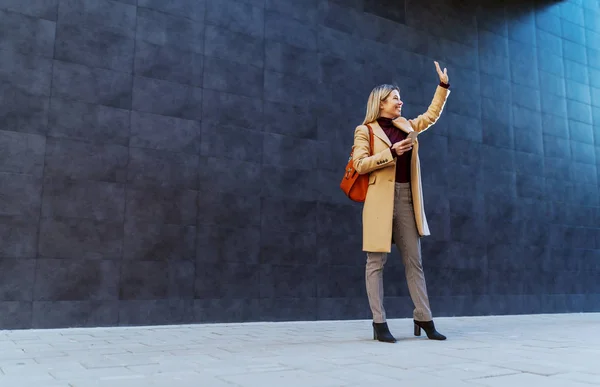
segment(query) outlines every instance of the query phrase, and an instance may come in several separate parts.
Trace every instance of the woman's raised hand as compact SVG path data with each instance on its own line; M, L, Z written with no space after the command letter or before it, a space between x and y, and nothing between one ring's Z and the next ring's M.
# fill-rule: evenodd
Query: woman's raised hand
M447 70L448 69L444 68L443 73L437 61L434 61L436 68L438 74L441 82L447 84L448 84L449 79L447 74Z

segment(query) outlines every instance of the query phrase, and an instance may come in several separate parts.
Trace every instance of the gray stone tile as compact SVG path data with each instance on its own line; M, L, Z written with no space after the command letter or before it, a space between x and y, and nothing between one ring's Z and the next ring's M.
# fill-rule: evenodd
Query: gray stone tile
M579 142L575 141L571 141L571 152L573 157L573 161L580 163L590 164L595 165L596 161L595 150L593 145Z
M199 174L199 186L202 190L207 187L214 191L229 193L234 193L243 192L249 195L260 194L262 188L259 184L247 185L246 181L258 181L261 179L262 169L261 164L253 162L248 162L241 160L231 158L229 154L222 154L218 156L228 156L227 158L217 157L204 157L200 159L198 174Z
M254 98L259 98L263 95L264 79L263 69L245 64L241 64L218 58L211 58L209 57L205 59L204 68L203 86L207 89L231 93Z
M249 197L246 192L224 193L205 189L199 193L198 202L198 225L210 224L214 226L227 227L238 227L257 226L260 224L261 210L261 202L259 196ZM222 211L221 203L227 203L227 211Z
M35 0L25 3L19 0L2 0L0 3L0 9L3 9L7 11L15 12L34 17L38 17L42 19L46 19L52 21L57 21L57 16L59 0Z
M570 22L570 21L561 18L562 34L563 38L574 43L585 44L585 31L584 27Z
M307 23L316 23L319 11L319 0L307 0L300 2L282 2L275 0L266 0L265 5L266 9L269 10L276 11L282 14Z
M193 321L193 301L187 300L139 300L123 301L119 303L119 325L157 325L175 322L182 323L189 323Z
M232 31L243 33L255 37L261 38L265 36L265 12L264 8L251 3L234 0L206 0L206 21L210 24L214 24Z
M1 329L24 329L31 327L31 302L15 301L0 301L0 325ZM4 381L1 378L0 381Z
M600 22L595 18L596 14L597 13L591 12L584 12L584 23L585 27L591 30L596 32L600 32Z
M310 50L316 50L318 41L316 28L315 27L272 11L266 11L265 16L265 39L277 41Z
M588 35L588 46L586 50L587 52L588 64L590 71L594 69L600 68L600 65L597 64L600 58L600 50L590 47L598 47L598 43L600 34L593 33L587 30L585 31ZM591 34L594 34L592 38Z
M479 143L483 143L483 134L480 122L482 121L475 118L462 116L454 113L446 112L445 115L446 125L450 128L447 136L454 138ZM451 130L451 129L461 128L459 130ZM459 124L460 121L463 124Z
M565 80L566 86L567 98L586 104L592 104L592 96L590 87L586 84L583 84L575 81L569 80Z
M563 77L560 77L554 74L540 70L539 74L540 76L540 92L543 94L548 93L563 97L566 97L565 81Z
M325 52L331 56L343 59L356 61L362 63L365 61L364 54L361 52L352 50L360 43L359 39L341 31L335 29L328 26L319 26L317 36L317 47L320 52Z
M43 219L40 223L40 232L39 253L40 257L55 258L92 259L118 259L122 256L124 231L122 222L106 222L87 219Z
M482 73L491 75L499 78L506 79L510 73L510 64L509 60L507 56L501 56L490 53L486 51L482 51L479 56L479 65L481 69Z
M75 140L81 140L94 143L107 144L128 145L129 141L130 116L130 112L126 110L117 108L53 97L50 104L48 123L48 133L50 136Z
M194 155L146 149L139 149L131 148L127 172L127 180L128 186L143 189L152 189L156 187L167 187L194 190L198 188L198 173L199 157Z
M313 140L298 139L274 134L268 134L264 136L263 149L263 164L280 167L288 167L306 170L311 170L317 167L316 163L319 149L320 151L319 143Z
M78 180L80 179L122 183L126 182L126 172L129 154L129 150L126 146L106 144L94 144L58 138L49 138L46 151L45 176Z
M106 0L60 0L58 15L61 24L75 25L85 27L92 31L110 31L123 36L131 38L135 38L136 14L137 12L135 4Z
M585 84L589 84L589 76L587 71L587 66L583 65L580 63L564 58L564 73L566 79L573 80Z
M53 82L53 89L52 96L67 99L74 99L83 102L94 104L99 104L112 107L127 109L131 108L132 83L131 74L104 69L96 68L91 68L83 65L64 62L56 60L54 61Z
M576 162L572 162L571 167L571 173L573 181L581 184L585 184L596 185L597 181L596 176L596 167L595 163L590 163L591 159L586 163Z
M132 105L134 110L142 112L157 114L192 120L200 120L202 117L202 89L195 87L170 82L161 80L142 77L135 77L133 85L133 100Z
M251 65L258 67L263 67L265 54L264 49L265 44L264 39L218 26L210 24L206 26L204 54L209 57L222 58L234 62Z
M213 124L224 124L233 125L244 128L260 128L263 124L263 101L259 99L247 97L236 94L225 93L204 89L202 101L202 112L211 112L203 118L203 121ZM233 110L237 113L234 115L230 114Z
M185 153L190 154L198 154L200 150L201 131L199 122L172 117L163 116L139 112L132 112L131 122L132 124L130 146L138 148L144 148Z
M179 0L167 2L160 0L139 0L137 6L148 8L160 11L177 16L191 19L197 21L204 21L206 6L206 0Z
M118 303L114 301L34 301L32 312L32 327L38 329L51 329L61 327L68 325L72 327L84 327L115 326L118 322ZM60 369L67 369L67 362L59 365Z
M42 213L43 217L65 217L103 221L122 221L124 218L125 188L123 184L85 180L74 180L58 178L47 178L44 184L44 192Z
M169 276L169 263L165 261L128 261L121 264L121 270L119 292L119 299L124 300L151 300L167 298L168 294Z
M150 223L138 221L132 219L125 222L124 230L127 237L124 242L124 259L135 260L155 260L188 259L195 258L196 254L196 226L185 226Z
M532 88L514 84L511 88L512 93L511 97L512 97L513 104L519 105L534 111L541 111L541 99L539 90Z
M566 97L562 97L551 94L541 94L541 110L544 115L548 114L565 118L568 117L567 112L567 101Z
M572 100L567 100L567 117L571 120L578 121L582 122L586 124L593 124L591 106L588 104L586 104Z
M315 172L309 170L267 165L263 167L262 178L262 188L261 192L263 196L286 198L291 198L303 200L318 200L320 191L320 181L314 177Z
M35 301L93 301L116 300L118 296L119 262L110 260L86 260L37 259L36 274L33 296Z
M137 41L135 53L135 74L142 77L159 79L183 84L201 87L203 74L204 58L201 54L195 52L182 50L168 46L154 44L143 41Z
M0 131L0 171L3 172L23 174L28 174L37 177L41 177L44 166L44 154L46 150L46 140L43 136L32 134L4 131Z
M276 71L306 78L313 80L317 80L319 75L318 68L319 64L317 55L314 51L299 48L281 43L268 41L265 48L265 68Z
M246 161L254 163L260 163L263 158L263 147L264 137L263 133L225 124L210 123L205 121L202 125L202 137L201 156L215 157L221 159L229 159L241 161Z
M557 53L562 52L563 40L557 35L543 30L538 28L536 31L536 42L538 46L547 50L556 52Z
M275 198L262 198L261 215L261 225L263 233L270 230L289 231L295 230L300 232L314 230L316 226L316 217L317 211L316 202L300 200L294 200ZM294 222L289 221L294 218ZM292 222L294 225L292 228Z
M0 127L4 130L38 134L45 134L47 130L49 101L48 97L31 94L30 92L21 90L9 83L0 82L0 95L7 96L11 95L11 98L3 98L3 102L0 106Z
M563 51L562 49L563 57L566 59L574 61L584 65L588 65L588 60L586 46L582 44L575 43L568 40L563 40Z
M142 221L172 224L189 225L195 225L196 221L198 192L190 190L183 190L168 188L156 188L152 191L139 189L128 188L126 198L126 219L136 219Z
M600 70L594 69L590 67L588 69L589 75L590 85L596 88L600 88Z
M137 20L136 39L156 45L171 47L175 49L202 54L204 45L204 25L193 20L183 17L170 15L165 13L146 8L138 8L137 15Z
M207 224L200 224L198 227L196 255L196 260L198 267L206 262L211 263L226 262L258 264L260 259L261 245L260 231L252 224L239 227L231 227Z
M33 296L33 290L30 284L34 283L35 267L35 259L0 259L0 300L5 301L31 301Z
M0 216L14 216L32 221L39 220L42 195L42 182L40 178L30 175L6 173L0 171L0 198L3 198L0 202Z
M35 55L47 58L52 58L54 47L56 22L42 19L0 9L0 32L4 38L0 44L0 50L15 51L25 55Z
M57 25L55 51L54 58L58 60L71 62L81 64L88 66L109 69L124 72L130 72L133 66L134 54L134 38L121 35L111 31L98 31L79 25L61 24Z
M35 257L37 250L37 226L32 219L10 216L2 216L0 218L0 238L3 242L0 246L0 256L8 258Z
M195 287L195 299L206 299L218 294L220 298L259 298L260 294L260 287L262 286L260 265L247 263L244 262L240 263L219 262L217 263L204 263L203 267L196 272Z
M600 88L594 87L590 87L589 90L590 90L591 100L591 104L596 107L600 107Z
M583 129L578 126L575 130L569 130L572 125L570 121L565 117L558 116L551 114L544 113L542 116L542 130L543 134L545 134L560 138L567 139L571 136L571 138L581 138L578 136L585 136L585 131L583 127ZM576 136L574 134L576 130L584 133Z
M279 102L285 100L291 101L291 104L307 108L311 108L316 105L311 92L316 86L316 82L294 76L287 75L276 72L269 71L265 71L264 86L264 100L271 102Z
M294 137L310 139L317 139L317 124L318 118L314 110L296 106L282 102L272 102L264 101L264 125L263 127L265 131ZM294 124L289 124L292 119Z
M14 90L26 94L34 96L49 96L52 76L52 60L44 57L33 55L24 55L16 51L0 49L0 81L5 84L3 87L7 92Z

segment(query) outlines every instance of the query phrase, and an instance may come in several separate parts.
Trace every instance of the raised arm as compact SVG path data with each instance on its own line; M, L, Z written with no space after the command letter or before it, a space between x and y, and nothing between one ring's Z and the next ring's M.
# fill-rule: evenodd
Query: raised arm
M353 164L356 171L362 175L390 165L394 163L394 158L390 147L373 155L370 155L370 149L369 132L366 125L361 125L356 128L354 135L353 156Z
M434 124L439 118L442 112L448 96L450 94L447 71L445 67L443 73L441 70L437 61L434 61L440 79L440 83L437 87L432 101L426 112L413 119L408 120L414 131L421 132L427 129Z

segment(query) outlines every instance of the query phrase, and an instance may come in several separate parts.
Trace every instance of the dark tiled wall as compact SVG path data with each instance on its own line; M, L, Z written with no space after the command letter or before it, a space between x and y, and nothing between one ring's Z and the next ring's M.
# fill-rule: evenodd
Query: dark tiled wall
M433 235L423 240L423 253L434 314L449 315L600 311L600 4L596 1L525 4L519 1L489 2L338 0L0 0L0 328L18 328L266 320L370 318L365 296L360 209L341 194L338 183L350 149L354 127L361 121L368 92L380 82L401 84L406 116L424 112L437 85L434 58L448 68L453 90L441 120L422 137L421 153L426 207ZM389 316L406 318L412 314L400 259L395 250L385 273Z

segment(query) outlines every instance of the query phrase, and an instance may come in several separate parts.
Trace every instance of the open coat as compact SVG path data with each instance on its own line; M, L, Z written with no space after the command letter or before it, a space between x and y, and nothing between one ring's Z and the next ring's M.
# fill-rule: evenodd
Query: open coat
M394 208L395 177L396 161L392 154L390 141L385 133L375 120L370 124L374 132L373 155L370 156L370 150L368 129L366 125L361 125L356 128L354 135L354 142L353 165L359 174L369 174L369 185L363 208L363 251L370 252L390 252L392 244L392 228ZM427 129L437 121L442 111L450 91L446 88L438 86L433 99L426 112L413 119L399 117L393 121L395 126L406 133L413 131L421 132ZM416 224L420 236L430 235L429 229L424 209L419 158L418 153L419 145L417 139L413 145L411 161L411 188Z

